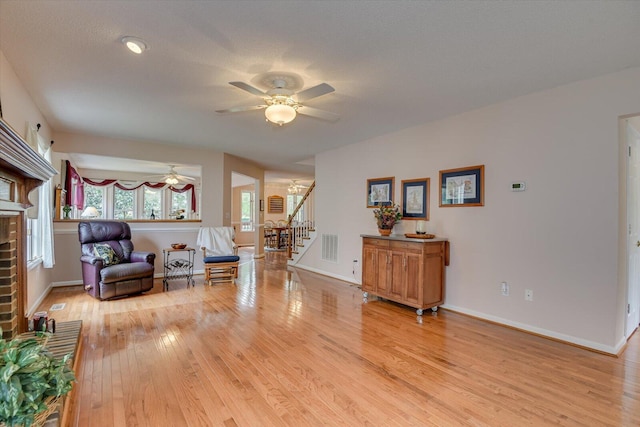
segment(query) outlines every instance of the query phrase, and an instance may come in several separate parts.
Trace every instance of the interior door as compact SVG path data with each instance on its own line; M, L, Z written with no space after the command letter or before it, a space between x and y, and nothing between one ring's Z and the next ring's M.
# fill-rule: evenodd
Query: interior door
M626 118L626 138L629 147L627 185L627 207L628 229L628 281L627 304L627 316L625 330L625 335L627 339L636 329L640 322L640 204L640 133L634 126L634 121Z

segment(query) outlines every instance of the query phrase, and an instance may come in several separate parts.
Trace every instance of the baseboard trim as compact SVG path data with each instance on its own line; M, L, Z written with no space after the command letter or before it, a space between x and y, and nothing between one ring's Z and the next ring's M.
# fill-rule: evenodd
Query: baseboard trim
M72 280L74 281L56 282L51 283L50 287L52 288L61 287L75 286L79 286L83 285L83 281L81 280Z
M343 281L355 286L360 286L360 283L356 282L353 278L350 278L345 276L329 273L323 270L320 270L313 267L308 266L301 264L297 264L289 267L302 269L319 274L323 276L331 277L332 278Z
M595 342L548 330L521 323L456 306L443 304L441 308L471 317L520 331L580 348L609 356L618 357L619 352L624 346L626 342L624 338L614 347Z
M35 313L39 306L44 300L49 293L50 293L53 286L51 283L50 283L45 290L40 296L32 305L28 310L27 314L26 312L26 317L28 318L32 317L33 313Z

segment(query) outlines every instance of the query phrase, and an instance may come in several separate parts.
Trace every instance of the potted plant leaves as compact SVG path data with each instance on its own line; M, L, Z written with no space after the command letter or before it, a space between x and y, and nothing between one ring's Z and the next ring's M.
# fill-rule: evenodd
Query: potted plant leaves
M74 374L68 363L71 354L58 359L46 350L44 343L33 338L29 338L24 340L16 339L9 341L0 338L0 421L0 426L41 426L49 415L56 409L59 399L70 391L75 380ZM0 327L0 337L3 332Z

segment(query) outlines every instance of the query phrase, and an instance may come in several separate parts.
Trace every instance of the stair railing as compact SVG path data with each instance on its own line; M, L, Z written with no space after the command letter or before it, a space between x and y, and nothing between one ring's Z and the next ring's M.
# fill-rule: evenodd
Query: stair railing
M312 193L315 187L315 180L309 187L304 195L288 219L286 226L287 243L286 247L288 259L292 259L293 254L298 253L298 249L304 246L304 242L309 239L309 233L315 230L314 213L314 197L312 197ZM302 211L302 218L297 220L295 219Z

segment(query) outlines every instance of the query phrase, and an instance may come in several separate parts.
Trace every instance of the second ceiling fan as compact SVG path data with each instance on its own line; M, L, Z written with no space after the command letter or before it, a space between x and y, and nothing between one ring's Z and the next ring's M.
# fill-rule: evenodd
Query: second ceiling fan
M232 85L262 98L264 102L258 105L244 106L220 110L216 110L217 113L232 113L264 109L266 120L281 126L294 120L297 114L305 115L329 121L336 121L340 118L337 114L315 108L309 107L305 105L306 101L310 100L335 91L333 87L326 83L319 84L296 93L292 89L288 88L287 79L274 77L272 81L272 88L265 92L246 83L236 81L228 83Z
M167 174L159 175L153 175L145 177L148 179L158 179L165 182L167 184L171 185L175 185L179 183L187 183L190 181L195 181L195 178L188 176L179 174L175 169L177 165L169 165L169 171Z

